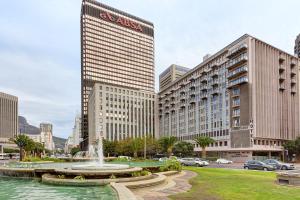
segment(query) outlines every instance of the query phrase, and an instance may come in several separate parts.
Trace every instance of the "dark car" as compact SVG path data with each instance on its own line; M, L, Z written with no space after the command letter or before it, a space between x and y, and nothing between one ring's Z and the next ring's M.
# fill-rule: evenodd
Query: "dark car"
M266 162L266 164L274 166L276 169L285 170L291 170L295 169L294 165L293 164L283 163L277 160L273 159L268 159L264 161L265 164Z
M267 171L272 171L276 169L275 167L271 165L267 165L266 163L260 161L254 160L249 160L251 161L247 161L244 165L244 169L262 170Z

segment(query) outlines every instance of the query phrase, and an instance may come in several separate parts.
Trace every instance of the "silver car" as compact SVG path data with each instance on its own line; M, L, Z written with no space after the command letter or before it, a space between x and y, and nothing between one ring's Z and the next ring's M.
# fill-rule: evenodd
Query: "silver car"
M179 161L182 165L187 166L194 166L201 167L206 166L206 163L203 161L199 159L191 158L181 158L183 159L179 159Z

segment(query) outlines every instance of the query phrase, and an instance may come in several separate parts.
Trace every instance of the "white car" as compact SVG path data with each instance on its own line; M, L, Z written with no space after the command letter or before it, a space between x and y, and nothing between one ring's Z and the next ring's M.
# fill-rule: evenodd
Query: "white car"
M200 167L207 166L208 164L208 162L200 159L198 158L183 158L179 160L182 165L189 166L195 166Z
M159 162L164 162L168 160L170 158L164 157L160 158L159 157Z
M221 159L217 159L216 163L219 164L232 164L233 162L229 160L220 158Z
M203 167L204 166L208 166L209 164L210 163L206 160L204 160L199 158L195 158L196 161L202 162Z

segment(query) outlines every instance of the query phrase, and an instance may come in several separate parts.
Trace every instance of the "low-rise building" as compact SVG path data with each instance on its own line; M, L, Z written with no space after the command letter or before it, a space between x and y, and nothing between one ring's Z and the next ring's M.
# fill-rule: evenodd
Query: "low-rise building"
M206 59L167 87L159 91L159 129L160 135L169 136L174 135L180 140L187 140L194 143L196 151L202 150L192 140L199 136L210 136L216 141L208 147L206 151L241 162L254 156L280 156L283 150L282 145L285 141L293 139L300 135L299 124L299 59L254 37L246 34L228 45L215 54Z

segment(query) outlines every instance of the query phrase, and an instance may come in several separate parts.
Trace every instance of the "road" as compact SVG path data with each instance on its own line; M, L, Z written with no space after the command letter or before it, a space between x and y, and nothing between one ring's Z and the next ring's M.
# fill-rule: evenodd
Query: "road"
M243 167L244 163L240 163L224 164L219 164L211 162L208 167L207 165L206 168L218 168L233 169L243 169ZM294 164L296 170L300 170L300 163L296 163L298 164Z

